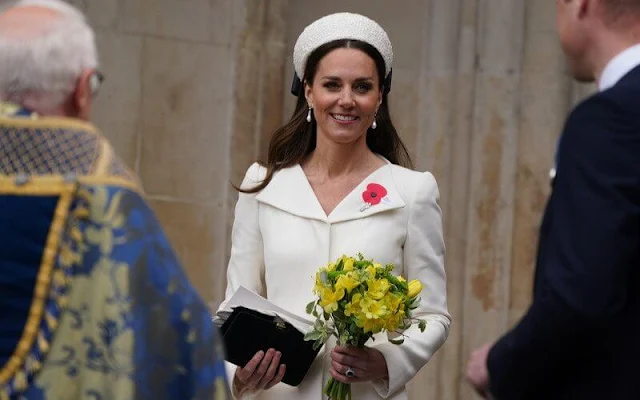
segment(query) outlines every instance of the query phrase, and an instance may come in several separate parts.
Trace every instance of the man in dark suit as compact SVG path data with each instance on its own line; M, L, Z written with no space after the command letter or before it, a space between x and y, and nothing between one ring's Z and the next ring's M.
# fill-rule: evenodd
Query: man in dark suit
M542 222L536 268L533 302L525 315L513 329L493 344L483 346L472 354L467 367L467 379L481 395L499 400L554 399L569 400L610 399L615 400L640 399L640 0L557 0L558 34L572 74L578 81L597 81L599 92L579 104L568 117L557 151L557 163L553 187Z

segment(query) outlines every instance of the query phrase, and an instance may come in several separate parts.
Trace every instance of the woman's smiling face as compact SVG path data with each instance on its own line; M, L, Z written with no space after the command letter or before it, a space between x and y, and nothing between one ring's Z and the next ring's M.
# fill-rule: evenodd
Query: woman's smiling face
M377 110L382 101L382 93L380 89L379 75L374 61L371 57L361 50L350 48L338 48L325 55L320 61L311 86L305 83L305 92L308 104L312 107L317 126L318 139L327 139L333 142L342 144L353 143L360 139L365 139L367 130L372 126Z

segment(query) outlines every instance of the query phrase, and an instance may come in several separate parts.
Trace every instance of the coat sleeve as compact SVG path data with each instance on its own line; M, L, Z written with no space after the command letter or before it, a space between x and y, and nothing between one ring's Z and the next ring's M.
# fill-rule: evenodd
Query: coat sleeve
M517 325L493 346L488 358L491 392L498 399L522 398L521 393L534 393L536 388L549 387L555 379L562 376L590 352L588 347L597 342L597 331L610 325L624 308L631 269L638 266L640 235L640 165L638 161L640 142L638 127L619 104L602 95L596 95L577 108L568 119L558 151L558 165L553 190L545 215L537 268L541 271L535 298L530 308Z
M259 227L259 215L256 194L240 193L236 205L231 237L231 252L227 272L227 284L224 301L221 307L226 303L240 286L244 287L261 295L265 295L264 272L264 254L262 237ZM260 183L263 177L262 168L257 164L253 164L248 170L241 185L243 189L250 188Z
M240 286L244 287L263 296L265 295L264 271L264 254L262 237L259 226L259 209L256 194L240 193L235 208L235 215L231 238L231 252L227 272L227 282L225 298L219 309L224 307L226 303L233 295ZM248 170L241 185L243 189L250 188L260 183L264 177L264 169L255 163ZM229 382L233 382L236 366L225 361ZM233 395L237 398L237 393L233 389Z
M445 245L444 247L441 210L438 204L439 197L438 186L432 174L426 172L420 175L409 211L407 236L405 241L403 258L404 266L404 274L407 280L417 279L424 283L419 306L414 312L413 317L427 321L426 330L422 333L415 324L405 332L406 337L403 344L397 345L388 342L373 346L384 355L387 363L389 375L388 381L373 382L376 390L381 397L387 398L405 386L429 360L445 341L448 335L451 320L447 309L446 290L446 279L444 267Z

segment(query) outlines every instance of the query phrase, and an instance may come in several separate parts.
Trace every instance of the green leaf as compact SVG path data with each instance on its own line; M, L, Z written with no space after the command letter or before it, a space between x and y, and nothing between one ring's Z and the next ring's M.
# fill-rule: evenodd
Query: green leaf
M311 331L305 334L304 339L306 341L318 340L318 339L322 337L322 332L314 329L314 330Z
M315 307L316 303L316 301L312 301L306 305L306 312L307 314L311 314Z
M329 280L327 271L322 271L320 275L320 279L322 283L322 284L327 285L329 284Z
M396 345L401 345L404 341L404 337L401 336L401 337L394 339L389 339L389 342Z
M323 336L319 338L314 342L313 347L315 349L322 347L322 344L323 346L327 339L327 337L325 336Z
M419 324L419 328L421 332L423 332L425 331L427 322L424 320L420 320Z
M324 343L325 342L321 339L319 339L315 341L312 347L315 350L319 349Z
M349 333L350 332L344 331L340 333L340 343L345 344L349 343L350 336Z

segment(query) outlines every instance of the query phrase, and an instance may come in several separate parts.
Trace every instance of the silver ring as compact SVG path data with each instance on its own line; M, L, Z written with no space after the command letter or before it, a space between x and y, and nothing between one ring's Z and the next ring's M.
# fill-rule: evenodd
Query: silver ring
M346 376L350 378L351 378L355 377L355 372L352 367L348 367L345 373L345 377Z

